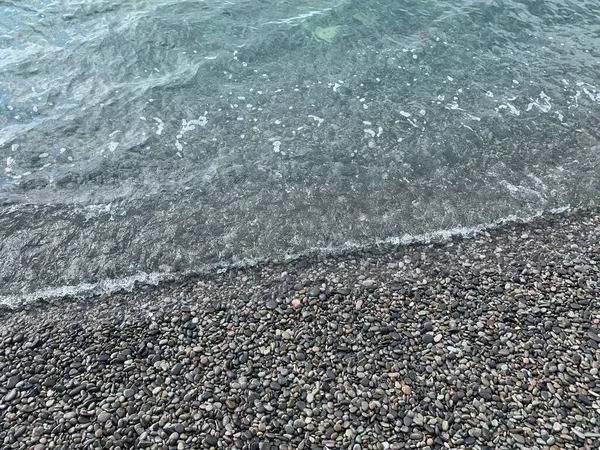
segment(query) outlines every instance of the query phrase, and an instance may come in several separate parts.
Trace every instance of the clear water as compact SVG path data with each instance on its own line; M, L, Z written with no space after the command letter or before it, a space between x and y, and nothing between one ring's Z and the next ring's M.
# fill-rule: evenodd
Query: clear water
M246 259L279 257L319 248L337 249L351 243L360 245L391 238L480 225L509 216L521 217L562 207L596 205L600 196L600 1L512 0L500 1L442 0L234 0L228 1L0 0L0 293L3 298L67 286L87 285L149 273L183 272Z

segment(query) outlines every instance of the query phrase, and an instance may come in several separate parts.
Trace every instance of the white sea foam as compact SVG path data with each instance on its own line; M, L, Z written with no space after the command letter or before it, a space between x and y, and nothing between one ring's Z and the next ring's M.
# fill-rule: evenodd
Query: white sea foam
M170 281L184 278L193 274L213 272L223 273L230 268L256 265L269 260L266 258L245 258L233 263L221 262L198 268L198 270L173 273L167 271L150 273L140 272L134 275L116 279L108 279L95 283L84 283L43 289L29 293L0 296L0 306L11 308L17 308L40 299L50 300L68 296L78 298L123 290L130 291L134 288L136 283L155 285L162 281ZM458 227L420 234L405 234L400 236L377 240L373 242L361 243L349 241L340 246L314 247L302 253L287 254L283 256L287 261L311 254L318 253L333 255L342 253L346 251L370 247L374 245L402 245L425 244L433 242L444 242L456 237L470 237L482 231L496 228L509 223L528 223L542 216L542 214L551 215L560 214L571 210L570 205L523 217L513 215L490 222L468 227Z

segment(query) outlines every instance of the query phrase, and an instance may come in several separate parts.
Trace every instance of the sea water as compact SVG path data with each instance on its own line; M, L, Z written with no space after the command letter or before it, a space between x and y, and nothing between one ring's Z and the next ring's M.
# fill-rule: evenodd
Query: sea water
M0 295L4 304L38 296L102 289L256 259L281 258L318 249L334 250L384 241L392 242L454 230L469 230L510 217L525 218L562 208L597 205L600 198L600 2L594 0L571 2L560 0L233 0L226 1L0 0Z

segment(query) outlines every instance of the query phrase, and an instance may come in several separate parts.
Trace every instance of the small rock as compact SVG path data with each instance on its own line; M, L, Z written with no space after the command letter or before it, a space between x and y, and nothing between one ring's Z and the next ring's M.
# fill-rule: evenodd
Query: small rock
M300 419L296 419L293 423L293 426L298 429L300 429L304 428L306 424L305 424L304 420Z
M600 343L600 336L596 333L590 330L587 334L588 334L588 337L595 341Z
M525 437L519 434L512 434L513 439L518 443L523 444L526 442Z
M5 403L6 402L9 402L13 400L17 397L18 392L17 389L12 389L12 390L8 392L4 398Z
M372 289L376 287L376 283L374 280L370 279L367 279L362 282L363 287L364 287L368 289Z
M218 443L218 438L212 435L208 435L205 439L204 441L205 445L210 446L216 446Z
M6 386L7 389L13 389L21 379L21 376L19 374L9 377L8 382Z
M123 396L126 398L130 398L134 396L135 394L135 390L131 388L128 388L123 391Z
M176 376L180 374L182 369L182 365L181 363L177 363L172 367L171 371L171 375L172 375Z
M110 413L106 412L101 412L97 417L98 422L103 424L104 423L111 419L112 415Z
M277 308L278 304L275 300L271 299L266 302L266 306L269 310L273 310Z

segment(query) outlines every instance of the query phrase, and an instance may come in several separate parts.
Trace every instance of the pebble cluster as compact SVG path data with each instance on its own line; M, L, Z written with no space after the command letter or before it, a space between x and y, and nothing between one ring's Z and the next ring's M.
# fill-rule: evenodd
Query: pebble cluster
M0 330L0 444L3 449L271 449L600 449L600 284L600 211L585 211L481 232L471 237L424 245L378 247L332 256L315 255L290 262L272 262L157 286L140 286L133 292L119 292L85 300L63 299L17 311L2 311Z

